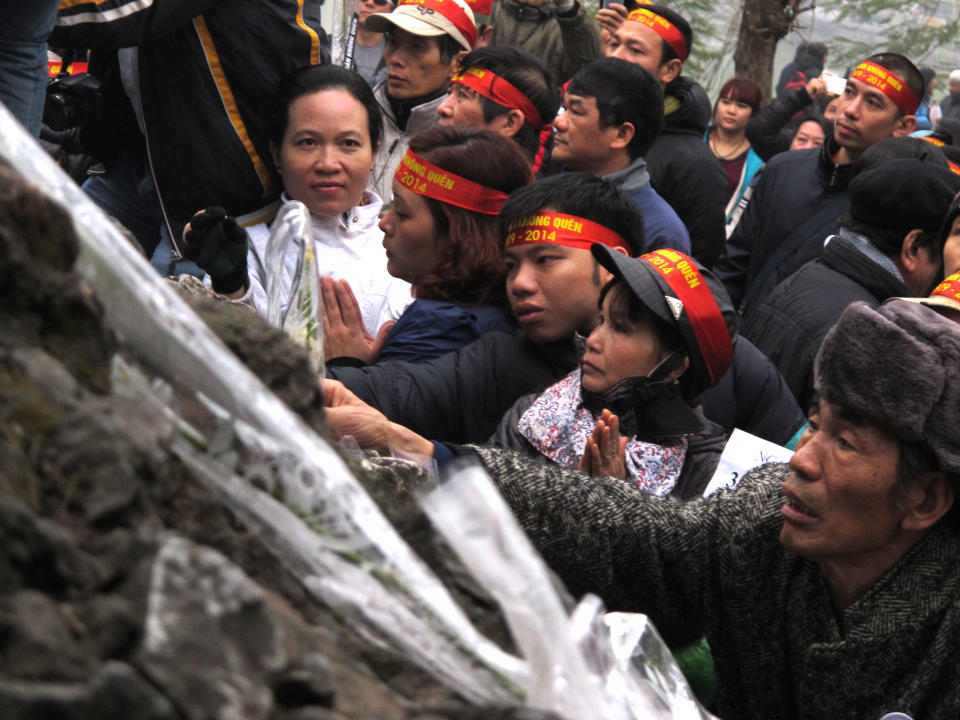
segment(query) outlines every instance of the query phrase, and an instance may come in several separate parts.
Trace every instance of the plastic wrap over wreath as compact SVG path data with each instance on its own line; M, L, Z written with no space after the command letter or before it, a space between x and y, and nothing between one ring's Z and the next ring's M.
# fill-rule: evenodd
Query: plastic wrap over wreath
M0 157L46 195L70 211L81 247L75 270L91 285L104 309L105 322L156 377L149 377L118 359L114 368L114 390L150 404L157 423L165 423L174 438L172 448L201 480L207 481L250 529L264 539L279 562L302 578L306 587L321 600L336 608L366 636L391 638L427 671L475 702L506 703L519 701L525 666L479 634L434 574L403 541L336 452L258 380L152 268L106 216L0 105ZM215 437L206 437L167 405L173 385L203 401L217 420ZM257 460L257 480L249 476L250 464L237 463L238 449ZM273 485L264 489L264 473Z
M524 533L485 471L479 465L467 465L452 473L451 478L422 499L430 519L466 565L498 602L515 640L529 666L528 704L573 719L592 717L607 720L707 720L713 717L698 704L671 654L645 615L604 614L601 600L588 594L569 616L551 573Z
M288 201L283 204L272 224L263 259L268 322L275 327L280 328L307 350L314 368L322 375L324 369L323 326L320 311L319 273L309 211L300 201ZM288 252L296 252L296 264L288 287L285 281L284 260Z

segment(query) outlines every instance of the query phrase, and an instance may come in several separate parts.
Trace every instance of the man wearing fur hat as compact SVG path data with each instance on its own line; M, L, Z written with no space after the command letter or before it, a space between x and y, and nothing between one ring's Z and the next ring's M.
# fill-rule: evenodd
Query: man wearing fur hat
M939 231L943 216L960 187L960 177L936 164L915 159L902 159L880 164L860 174L850 185L850 217L845 219L837 234L828 239L821 258L809 262L777 286L745 320L740 332L761 349L778 367L802 407L807 407L813 396L813 361L821 342L846 307L859 299L876 308L889 297L926 295L938 277L942 244Z
M749 472L737 487L691 503L642 495L628 484L553 467L534 465L520 455L477 448L476 452L542 556L574 593L597 592L611 610L647 612L657 624L704 623L715 660L720 690L720 718L861 718L877 720L894 711L922 720L954 719L960 703L960 672L955 642L960 630L960 528L951 511L960 476L960 326L924 305L893 299L877 310L859 302L848 308L823 343L816 364L817 399L810 408L809 423L788 465L766 465Z

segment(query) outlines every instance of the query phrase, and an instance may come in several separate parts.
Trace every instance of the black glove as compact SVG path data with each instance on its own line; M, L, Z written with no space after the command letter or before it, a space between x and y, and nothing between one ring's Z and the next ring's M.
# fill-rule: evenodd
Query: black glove
M237 224L234 218L228 217L223 207L213 206L194 215L190 221L190 229L184 236L185 244L184 255L192 260L210 276L214 290L221 294L231 294L250 285L247 270L247 248L248 238L245 229Z

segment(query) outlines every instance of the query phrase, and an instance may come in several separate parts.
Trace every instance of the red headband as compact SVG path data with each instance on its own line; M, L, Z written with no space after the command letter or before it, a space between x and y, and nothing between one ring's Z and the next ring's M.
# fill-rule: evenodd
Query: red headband
M612 248L621 248L629 254L630 250L623 238L618 234L601 225L579 217L565 214L544 212L533 216L521 218L511 222L505 244L505 248L526 244L541 243L559 244L579 249L589 250L592 243L601 243Z
M471 181L444 170L421 158L408 148L395 173L395 180L405 187L420 195L432 198L441 202L488 215L496 215L507 198L506 194Z
M661 16L645 8L638 8L629 13L627 20L637 22L653 29L673 50L683 62L688 58L689 52L686 39L677 27Z
M464 37L468 42L471 48L475 48L478 38L477 29L475 24L459 5L453 0L399 0L397 7L406 6L417 6L437 13L449 21Z
M930 295L930 297L942 296L960 304L960 273L954 273L943 280L933 291Z
M901 78L890 71L871 61L864 61L851 73L851 79L855 79L874 87L892 100L901 112L905 115L913 115L919 106L920 100Z
M490 100L503 106L521 111L527 123L538 130L542 127L542 120L540 114L532 103L525 95L509 82L489 70L476 68L470 68L461 73L455 74L450 82L459 83L474 90Z
M705 361L712 387L718 382L732 363L733 353L729 330L717 303L705 280L689 257L674 250L658 250L641 256L667 283L682 303Z

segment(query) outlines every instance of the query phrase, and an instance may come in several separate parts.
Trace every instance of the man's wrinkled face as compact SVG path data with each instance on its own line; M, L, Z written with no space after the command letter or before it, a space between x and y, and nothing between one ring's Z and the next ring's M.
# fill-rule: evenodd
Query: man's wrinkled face
M790 461L791 472L782 485L786 503L782 508L783 523L779 541L788 550L808 559L820 562L841 562L865 567L882 559L900 530L900 523L906 513L897 504L894 489L900 450L900 440L876 426L848 419L839 407L821 399L810 410L808 427L802 436Z
M452 73L455 57L446 62L442 58L439 38L415 35L399 28L391 28L387 34L384 56L387 72L387 87L389 95L396 99L404 100L418 98L443 91Z

